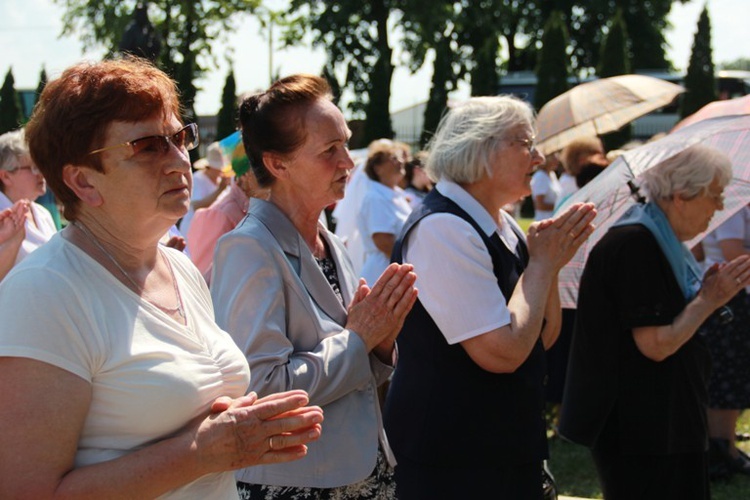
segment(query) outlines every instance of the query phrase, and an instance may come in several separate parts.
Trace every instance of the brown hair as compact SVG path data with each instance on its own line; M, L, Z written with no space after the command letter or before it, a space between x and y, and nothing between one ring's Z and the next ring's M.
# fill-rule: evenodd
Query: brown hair
M394 149L382 149L368 156L364 167L364 171L369 178L380 183L380 179L375 170L377 166L390 161L394 153Z
M304 142L307 136L304 121L305 112L318 99L332 100L333 96L328 82L319 76L304 74L297 74L278 80L266 91L252 95L244 99L239 109L239 119L243 143L254 174L260 187L267 187L273 184L274 178L263 163L263 153L272 152L287 155L297 150Z
M581 169L585 164L589 163L592 156L598 154L603 154L603 148L601 140L595 136L590 136L577 139L568 144L561 152L559 157L560 161L567 172L574 177L577 176Z
M152 118L159 115L180 117L181 111L176 83L163 72L145 60L129 56L122 59L79 63L65 70L61 76L47 85L41 95L26 129L26 133L32 158L43 174L53 192L64 206L64 217L73 221L77 215L79 199L63 180L63 166L70 164L87 166L102 172L101 155L88 155L90 151L102 147L110 124L116 121L136 122Z

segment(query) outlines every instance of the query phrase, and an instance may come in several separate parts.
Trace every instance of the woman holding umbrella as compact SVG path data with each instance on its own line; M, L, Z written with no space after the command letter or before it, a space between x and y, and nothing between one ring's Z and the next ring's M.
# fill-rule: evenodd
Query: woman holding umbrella
M697 143L640 175L650 202L632 206L596 245L588 257L581 281L560 428L563 437L590 447L606 499L706 499L710 497L707 473L706 385L711 358L701 338L695 335L702 322L750 282L750 258L744 255L722 266L711 267L701 283L694 259L683 243L704 232L715 211L723 208L723 191L731 178L731 164L724 153Z

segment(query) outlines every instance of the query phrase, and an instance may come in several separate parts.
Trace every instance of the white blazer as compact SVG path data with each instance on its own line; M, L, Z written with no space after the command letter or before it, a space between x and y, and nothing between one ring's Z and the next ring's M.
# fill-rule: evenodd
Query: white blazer
M303 389L309 393L310 404L321 406L324 412L322 438L309 445L308 456L295 462L251 467L238 471L237 480L255 484L324 488L337 487L361 481L371 474L375 466L379 440L390 463L396 464L384 433L376 388L392 373L392 368L366 352L365 345L357 334L344 328L348 313L338 299L301 236L287 216L271 203L263 200L253 200L246 218L233 230L220 238L215 252L211 290L218 325L231 334L246 355L251 369L250 389L262 396L281 391ZM327 242L337 269L344 304L349 304L356 290L357 278L342 243L321 225L320 230Z

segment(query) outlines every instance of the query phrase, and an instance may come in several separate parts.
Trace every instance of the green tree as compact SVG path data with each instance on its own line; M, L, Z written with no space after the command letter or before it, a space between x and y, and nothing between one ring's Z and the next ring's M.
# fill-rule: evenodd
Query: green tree
M531 42L523 46L517 46L519 40L529 39L530 34L541 33L542 19L539 2L509 2L505 0L486 0L479 2L471 0L460 0L458 14L455 21L462 36L461 43L471 48L471 56L469 66L472 95L493 95L497 93L501 66L500 58L501 39L505 44L508 56L505 66L508 71L533 70L535 66L535 59L526 54L535 48Z
M217 117L217 138L221 139L235 132L237 128L237 116L238 108L236 90L236 84L233 69L230 68L229 74L227 75L222 95L222 104Z
M15 84L11 67L6 74L4 82L0 91L0 134L19 128L23 120L19 98L14 86Z
M534 106L539 109L550 100L568 90L568 83L569 71L567 49L569 42L567 30L560 11L553 11L548 19L544 29L544 34L542 38L542 47L538 54L538 61L536 69L537 81L534 100Z
M46 86L48 79L45 68L43 67L40 72L39 81L38 85L35 92L35 97L38 102L39 97L43 91Z
M327 80L331 88L333 96L333 101L338 107L342 92L342 87L338 79L335 74L335 69L333 65L329 62L327 62L322 71L321 76Z
M693 113L708 103L717 99L717 95L712 56L710 18L706 7L704 7L699 18L688 67L684 83L686 90L680 108L680 114L683 118Z
M447 106L449 92L456 88L459 80L466 72L465 61L469 60L471 54L467 47L460 45L455 20L457 14L456 2L452 0L433 1L417 0L406 0L402 3L403 15L400 26L403 31L403 47L408 57L409 70L417 72L424 64L429 53L434 53L432 77L429 95L425 109L423 126L419 142L423 148L434 133Z
M597 72L598 76L603 78L626 74L630 74L630 60L628 48L628 32L622 11L619 7L615 14L608 24L608 29L602 44ZM632 138L632 127L629 123L618 130L609 133L602 136L602 140L606 150L618 149Z
M331 75L335 69L341 68L347 70L343 88L351 91L354 97L348 106L355 117L364 119L363 143L376 139L393 137L389 108L393 70L392 51L389 39L388 24L394 5L398 0L378 0L367 2L355 2L340 0L291 0L283 37L289 44L300 43L306 33L311 32L313 36L313 44L326 50L330 66L328 71Z
M622 14L622 10L618 8L614 16L609 23L607 33L603 39L600 53L599 64L597 71L597 75L602 78L630 73L630 56L628 48L629 39L628 32L624 18Z
M750 58L741 58L731 61L725 62L721 64L721 69L730 70L737 70L750 71Z
M669 26L667 17L674 2L685 3L690 0L650 0L646 2L639 0L554 0L553 4L564 13L571 40L571 63L575 73L591 74L600 64L600 49L606 33L601 29L614 15L619 7L622 11L622 15L630 35L629 42L631 57L631 67L636 70L643 69L671 69L672 65L666 55L667 44L664 34Z
M253 11L262 0L213 0L209 2L188 0L151 0L148 4L149 18L161 39L161 54L158 59L160 66L176 80L181 91L183 104L186 109L186 120L194 120L193 102L198 89L194 82L205 72L208 65L216 63L211 50L211 43L216 39L224 37L236 28L237 14ZM109 47L113 55L119 46L127 26L132 20L137 0L100 0L95 2L87 0L53 0L65 8L63 19L63 35L78 35L86 48L101 46Z

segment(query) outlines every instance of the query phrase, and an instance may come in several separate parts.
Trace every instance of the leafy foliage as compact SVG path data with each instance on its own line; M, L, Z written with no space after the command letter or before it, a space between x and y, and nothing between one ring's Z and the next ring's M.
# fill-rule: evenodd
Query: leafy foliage
M652 0L645 2L638 0L557 0L558 4L564 5L568 18L568 28L571 35L572 55L572 64L575 69L586 72L600 65L600 48L606 33L600 28L614 15L618 8L622 10L622 16L630 35L631 68L636 70L643 69L670 69L671 65L666 56L667 45L664 33L669 26L667 18L672 5L676 1L684 3L688 0Z
M566 50L569 44L568 34L560 11L554 11L547 21L542 39L542 47L540 51L536 70L537 82L534 106L539 109L550 100L568 90L568 78L569 74L568 63L568 58Z
M11 68L6 74L4 82L0 91L0 134L19 128L23 120L20 102L18 95L15 89L15 83Z
M237 118L238 108L236 90L236 85L233 68L231 69L225 81L222 96L222 105L217 118L217 138L221 139L228 136L236 131L237 127Z
M407 0L402 4L403 16L400 22L404 37L402 42L407 55L410 69L415 72L424 64L430 51L434 52L432 78L430 91L424 114L424 121L419 146L424 147L436 129L440 119L447 107L449 92L456 88L458 82L467 72L466 61L470 61L470 49L460 44L460 37L455 20L457 15L456 1L448 0L439 1Z
M597 74L602 78L630 73L630 57L628 47L629 40L625 21L622 14L622 10L618 9L609 24L609 29L602 43L600 59Z
M40 72L39 81L35 94L37 101L46 86L48 79L46 72L46 71L43 67Z
M630 73L630 60L628 46L629 39L622 11L619 7L610 22L608 31L602 43L600 62L597 73L599 77L610 77ZM616 149L622 146L632 138L632 124L627 124L620 129L604 135L602 139L606 151Z
M192 0L151 0L149 4L149 19L161 37L161 53L158 60L162 68L175 78L182 93L182 100L186 110L186 119L192 120L194 116L193 105L197 89L195 82L215 60L211 51L211 43L235 29L236 14L253 11L262 0L216 0L196 2ZM116 53L137 4L137 0L54 0L65 7L63 18L63 34L78 36L87 48L102 46L110 48L110 56Z
M720 65L722 69L729 70L739 70L750 71L750 58L740 58L733 61L725 62Z
M717 95L711 46L711 30L709 14L705 6L699 18L687 72L684 82L686 90L681 104L680 113L681 117L685 117L693 113L708 103L717 99Z
M392 10L397 0L378 0L367 2L353 2L341 0L326 1L318 0L291 0L285 38L290 43L300 42L306 32L313 32L313 45L324 47L329 59L329 75L333 68L345 70L344 88L352 92L355 97L348 107L356 117L365 117L364 143L379 138L393 136L389 110L391 78L393 73L392 50L389 40L388 25Z

